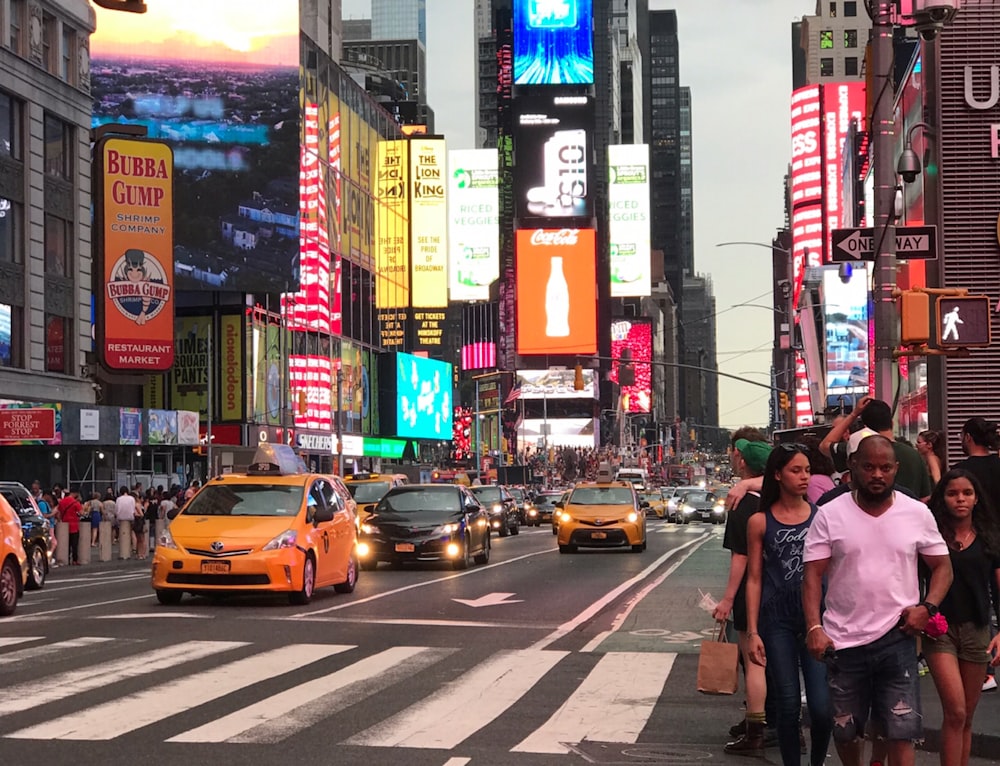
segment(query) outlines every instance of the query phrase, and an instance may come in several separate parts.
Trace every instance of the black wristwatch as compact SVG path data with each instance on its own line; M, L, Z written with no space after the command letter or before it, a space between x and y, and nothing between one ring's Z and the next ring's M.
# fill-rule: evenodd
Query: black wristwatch
M922 606L927 610L930 617L932 618L937 615L939 610L937 606L930 602L926 601L921 601L917 606Z

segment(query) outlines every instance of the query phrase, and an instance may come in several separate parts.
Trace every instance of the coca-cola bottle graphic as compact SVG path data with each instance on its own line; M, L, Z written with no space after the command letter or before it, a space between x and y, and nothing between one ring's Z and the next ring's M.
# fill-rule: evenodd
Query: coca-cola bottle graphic
M568 337L570 333L569 322L570 299L568 285L563 272L563 256L552 256L550 264L550 274L546 286L545 301L546 323L546 337Z

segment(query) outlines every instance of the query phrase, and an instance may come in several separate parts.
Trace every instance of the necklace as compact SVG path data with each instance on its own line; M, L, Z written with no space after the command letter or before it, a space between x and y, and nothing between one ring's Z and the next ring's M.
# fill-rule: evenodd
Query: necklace
M963 537L961 541L956 537L954 542L955 546L958 550L962 550L964 548L968 545L969 540L975 532L974 528L970 528Z

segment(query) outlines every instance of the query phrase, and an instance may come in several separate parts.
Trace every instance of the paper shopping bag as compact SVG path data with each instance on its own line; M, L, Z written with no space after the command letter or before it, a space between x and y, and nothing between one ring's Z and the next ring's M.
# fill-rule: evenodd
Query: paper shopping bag
M738 681L738 646L726 640L724 625L720 622L720 629L713 639L701 643L697 677L697 691L708 694L733 694L737 691Z

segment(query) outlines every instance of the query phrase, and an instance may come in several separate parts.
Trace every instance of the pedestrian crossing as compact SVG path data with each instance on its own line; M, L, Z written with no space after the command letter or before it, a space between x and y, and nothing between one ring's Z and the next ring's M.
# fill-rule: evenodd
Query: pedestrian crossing
M143 729L142 739L181 744L276 744L317 731L347 747L454 751L485 735L492 746L498 745L490 730L503 717L507 741L498 744L512 753L558 754L571 752L570 745L584 740L630 744L638 742L679 661L674 653L618 652L591 654L544 649L490 650L488 640L480 647L394 646L369 647L344 643L296 643L280 646L258 644L252 641L139 639L124 640L90 635L56 642L34 635L0 639L0 668L31 665L31 675L6 686L0 701L0 739L76 742L112 741ZM103 655L87 654L79 665L69 646L103 649ZM38 664L36 658L60 659Z

